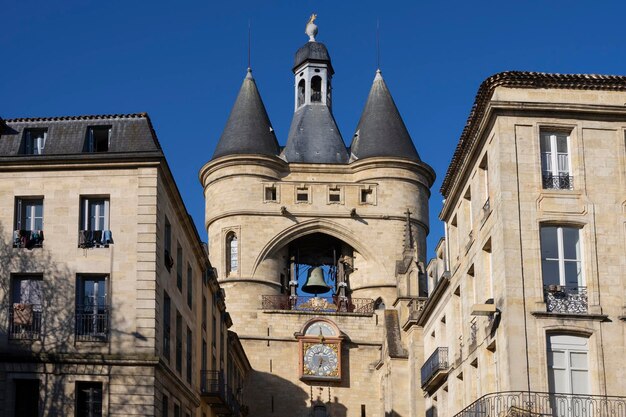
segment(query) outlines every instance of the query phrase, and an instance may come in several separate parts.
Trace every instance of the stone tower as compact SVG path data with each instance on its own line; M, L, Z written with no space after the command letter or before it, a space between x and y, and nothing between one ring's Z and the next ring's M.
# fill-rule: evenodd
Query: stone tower
M332 113L331 79L334 73L327 47L314 39L313 16L306 29L311 39L296 52L294 67L295 109L285 148L280 148L250 69L246 76L212 159L200 170L200 180L204 188L210 257L219 274L233 323L254 369L243 394L252 416L379 415L392 411L409 417L408 400L392 398L388 372L381 367L387 357L408 357L398 327L410 299L427 293L419 266L425 259L425 244L428 231L428 199L435 172L421 160L379 70L376 75L350 147L346 147ZM326 295L310 296L304 293L306 278L315 267L321 267L329 291ZM338 359L327 358L328 346L337 350ZM338 360L337 370L326 364ZM307 355L307 346L316 346Z

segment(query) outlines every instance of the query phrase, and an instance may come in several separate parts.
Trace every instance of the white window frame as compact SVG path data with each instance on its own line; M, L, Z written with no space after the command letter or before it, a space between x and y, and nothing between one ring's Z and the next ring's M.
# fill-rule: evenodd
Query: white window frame
M43 198L35 197L18 197L16 200L16 230L26 230L30 231L39 230L43 230L44 223ZM30 208L31 213L30 214L29 224L25 224L28 218L26 211L26 204L30 202L36 203L40 202L42 214L40 218L36 216L36 204L33 204ZM37 230L36 225L37 219L41 219L41 228Z
M540 149L541 156L541 166L542 176L547 174L555 177L568 176L572 176L571 161L571 150L570 135L564 132L552 131L540 131L540 148L543 143L543 138L547 136L550 138L550 149ZM567 150L566 154L567 167L567 171L561 171L559 168L559 155L557 143L557 139L559 136L566 137ZM550 159L550 169L544 166L544 161Z
M102 228L99 228L99 221L96 221L96 225L93 231L106 230L110 230L109 225L110 203L109 197L81 197L82 206L81 209L82 217L81 230L90 230L90 221L91 215L90 208L90 204L99 201L103 201L103 205L97 205L94 215L97 218L103 217Z
M562 394L585 395L589 395L591 386L589 359L590 361L589 348L589 338L584 336L580 336L556 333L558 334L548 334L547 339L547 355L548 383L550 392L556 389L556 377L555 370L564 372L566 379L565 381L567 385L566 392L559 392ZM586 388L587 392L573 392L573 374L582 372L586 373ZM576 367L573 363L572 354L585 354L586 358L586 367ZM561 353L565 360L564 364L555 366L553 353Z
M94 136L94 130L103 130L108 129L107 147L106 151L108 152L110 150L111 138L111 133L112 127L110 126L104 125L102 126L92 126L88 127L88 152L106 152L104 151L96 151L95 147Z
M540 238L541 236L541 229L548 228L557 228L557 258L549 258L544 255L544 246L541 247L542 280L546 284L546 277L543 277L543 262L548 261L552 262L557 261L559 268L559 285L567 286L565 267L566 262L575 262L579 264L580 274L578 281L578 286L583 287L585 286L585 278L583 268L583 245L581 233L581 228L570 226L565 226L545 224L540 227ZM563 229L569 229L576 230L578 234L578 259L566 259L564 254L565 250L564 246Z

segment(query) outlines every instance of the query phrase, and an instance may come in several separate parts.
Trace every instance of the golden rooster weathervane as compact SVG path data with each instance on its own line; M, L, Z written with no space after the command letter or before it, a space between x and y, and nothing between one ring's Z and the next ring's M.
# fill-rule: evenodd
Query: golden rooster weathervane
M315 42L315 36L317 35L318 31L317 25L313 22L317 19L317 14L313 13L310 17L306 25L305 30L305 34L309 36L309 41L311 42Z

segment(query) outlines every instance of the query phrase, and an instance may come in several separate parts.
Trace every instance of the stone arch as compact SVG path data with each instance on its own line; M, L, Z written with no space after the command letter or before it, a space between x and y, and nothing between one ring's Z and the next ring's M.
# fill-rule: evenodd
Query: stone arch
M354 237L350 229L331 221L323 219L313 219L296 224L281 231L268 242L259 253L254 263L252 270L252 276L254 276L259 265L266 259L272 256L278 251L294 240L300 237L315 233L323 233L339 239L348 244L362 256L364 260L375 260L375 258L370 250L365 247L362 243Z

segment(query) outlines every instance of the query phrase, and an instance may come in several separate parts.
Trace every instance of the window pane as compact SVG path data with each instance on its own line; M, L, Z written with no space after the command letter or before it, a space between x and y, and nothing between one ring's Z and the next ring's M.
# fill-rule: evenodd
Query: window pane
M588 371L572 370L571 373L572 390L572 394L589 394L588 375Z
M549 367L560 368L564 368L566 367L565 352L559 351L548 351L548 365Z
M542 259L558 259L557 227L541 227L540 231L541 247Z
M552 172L552 165L551 154L549 153L542 153L541 156L542 171L546 173L548 173Z
M571 228L562 228L563 232L563 237L564 255L565 259L580 260L580 252L579 233L579 229Z
M557 135L556 139L557 145L557 152L559 153L563 153L567 154L568 150L567 143L567 137L568 136L560 134L562 135Z
M565 269L565 286L571 286L575 287L577 286L582 285L582 279L581 262L576 262L567 261L564 263Z
M560 285L559 270L559 266L557 260L542 260L542 276L544 285Z
M547 153L551 152L551 143L550 134L548 133L542 133L541 136L540 144L541 152L543 153Z
M571 366L573 368L582 369L586 370L588 368L587 357L587 353L583 352L571 352L570 354Z

